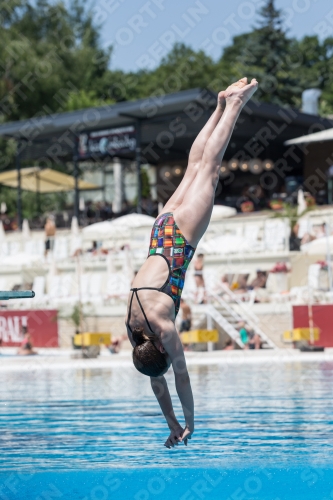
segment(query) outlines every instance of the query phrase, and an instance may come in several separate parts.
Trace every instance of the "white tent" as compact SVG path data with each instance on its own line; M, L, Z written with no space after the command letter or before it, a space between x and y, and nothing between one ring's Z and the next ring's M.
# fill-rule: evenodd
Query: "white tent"
M82 231L85 239L96 240L98 241L106 239L126 237L130 234L131 229L142 227L151 227L155 220L154 218L146 215L134 213L120 217L111 221L107 221L101 222L85 227Z

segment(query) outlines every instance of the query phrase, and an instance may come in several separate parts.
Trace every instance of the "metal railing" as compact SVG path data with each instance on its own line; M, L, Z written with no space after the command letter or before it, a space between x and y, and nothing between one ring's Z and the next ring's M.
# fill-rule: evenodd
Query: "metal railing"
M241 348L245 347L241 340L239 332L213 305L209 304L210 305L206 305L205 310L206 314L216 322Z
M254 332L259 335L262 340L266 342L269 347L273 349L279 349L276 345L261 329L258 325L259 323L259 319L254 312L244 307L244 305L239 299L231 290L224 286L220 285L222 291L228 295L232 300L234 302L228 302L222 297L218 293L210 292L210 296L214 298L236 321L245 321ZM236 303L238 307L241 311L241 314L233 308L232 303Z

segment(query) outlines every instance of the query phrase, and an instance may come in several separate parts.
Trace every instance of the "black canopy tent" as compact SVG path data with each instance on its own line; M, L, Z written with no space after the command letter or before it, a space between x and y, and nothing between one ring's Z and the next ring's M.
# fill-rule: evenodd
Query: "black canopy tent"
M14 138L17 142L16 168L20 179L21 160L38 160L40 165L50 166L52 162L72 161L74 166L75 188L74 213L79 216L79 162L90 161L97 162L104 158L113 157L135 160L138 179L137 211L141 212L140 185L140 175L142 161L155 165L186 159L192 143L194 139L211 114L216 104L217 95L208 89L193 89L172 94L153 96L140 100L39 117L0 125L0 136ZM252 158L255 153L254 144L259 133L265 138L263 155L270 156L275 161L287 150L284 141L307 133L332 127L332 122L318 117L264 103L258 103L252 100L245 107L236 126L231 143L226 153L227 158L242 150ZM21 187L18 182L17 206L20 226L22 220Z

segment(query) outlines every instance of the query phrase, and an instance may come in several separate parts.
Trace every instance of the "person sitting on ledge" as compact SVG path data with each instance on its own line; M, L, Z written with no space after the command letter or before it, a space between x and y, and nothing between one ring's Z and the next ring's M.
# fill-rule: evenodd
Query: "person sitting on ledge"
M24 336L23 340L19 349L18 350L17 354L22 356L33 355L37 355L38 353L34 350L32 342L31 337L26 326L22 326L22 332Z

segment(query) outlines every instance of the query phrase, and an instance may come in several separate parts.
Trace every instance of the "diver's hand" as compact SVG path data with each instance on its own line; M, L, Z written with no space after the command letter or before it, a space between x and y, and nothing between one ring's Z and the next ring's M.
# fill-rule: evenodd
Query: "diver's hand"
M191 437L194 431L194 428L191 429L187 424L182 434L181 439L187 447L188 439L191 439Z
M182 441L182 436L184 432L184 430L182 426L179 425L174 428L172 428L169 436L164 445L165 446L170 449L172 447L173 447Z

